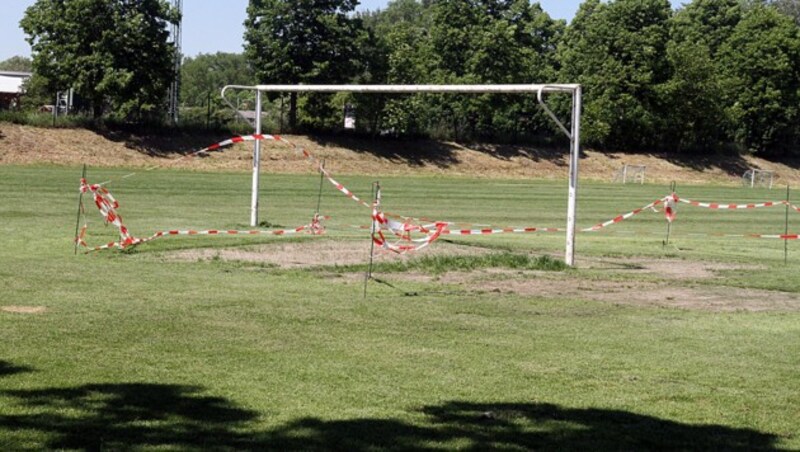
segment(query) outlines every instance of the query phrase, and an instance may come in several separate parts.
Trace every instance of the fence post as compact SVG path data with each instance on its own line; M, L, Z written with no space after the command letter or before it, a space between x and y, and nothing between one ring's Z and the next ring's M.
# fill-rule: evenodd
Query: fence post
M667 225L666 239L663 243L663 247L665 247L670 244L669 243L671 234L671 228L672 222L668 220ZM676 191L676 183L674 180L671 184L671 191L670 196L674 195ZM665 204L665 208L666 210L666 206ZM676 207L677 209L677 204Z
M80 221L82 210L82 205L83 191L82 188L79 192L77 211L76 225L75 230L75 241L74 254L77 255L78 248L79 244L79 233ZM87 168L85 163L82 170L81 184L86 177Z
M786 200L785 218L784 255L785 265L788 265L788 246L789 224L790 197L790 187L787 183Z
M373 211L371 214L371 220L370 247L369 265L366 275L365 273L364 290L364 298L367 298L367 289L369 280L372 279L374 256L374 237L376 230L376 221L373 216L380 198L380 183L376 181L372 186Z

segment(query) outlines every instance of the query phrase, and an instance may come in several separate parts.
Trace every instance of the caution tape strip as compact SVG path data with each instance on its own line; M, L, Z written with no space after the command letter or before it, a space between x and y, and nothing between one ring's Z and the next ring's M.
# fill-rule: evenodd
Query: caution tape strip
M691 205L697 207L719 210L729 210L752 209L767 208L787 205L787 201L767 202L758 203L738 204L715 203L711 202L701 202L693 200L680 198L679 202Z
M238 143L253 141L272 140L286 144L303 155L338 191L359 204L373 209L373 226L379 234L373 234L373 240L382 247L394 251L406 252L428 246L442 235L458 235L462 236L544 232L565 232L559 228L491 228L451 230L455 223L413 218L379 211L379 196L375 204L371 205L357 196L353 192L336 180L309 151L278 135L261 134L235 136L186 155L177 160L189 158L205 153L213 152ZM149 238L143 239L134 238L125 226L116 210L120 206L105 186L108 182L90 185L82 178L81 189L82 193L91 192L105 222L113 224L120 230L120 240L93 249L98 250L115 247L122 248L148 242L165 236L184 235L253 235L260 234L281 235L294 234L308 230L317 231L318 218L310 225L291 230L267 231L223 231L217 230L195 231L174 231L158 232ZM596 232L624 221L649 209L653 210L660 205L665 205L665 212L668 221L672 222L675 217L675 203L680 202L701 208L735 210L765 208L785 205L800 213L800 208L786 201L742 204L733 204L702 202L680 198L674 193L652 203L589 228L581 229L580 232ZM396 236L415 245L390 245L383 234L384 230L390 231ZM765 238L779 238L785 240L796 240L796 235L768 235L750 234L746 237ZM85 240L87 226L85 224L76 241L83 246L87 246ZM411 232L427 234L424 239L411 239ZM399 218L402 222L391 221L388 217ZM420 221L431 223L426 225L413 224ZM122 178L131 176L136 173L132 173Z
M123 249L160 239L172 236L220 236L224 235L233 236L250 236L259 235L284 236L295 235L306 232L315 235L320 235L324 233L324 229L321 229L313 224L303 226L293 229L271 230L180 230L160 231L147 238L134 238L129 242L111 242L105 245L95 247L90 249L90 251L100 251L114 248Z
M581 232L595 232L603 229L609 226L620 223L649 209L653 209L658 206L664 204L668 197L665 197L640 208L616 217L612 219L589 228L582 229Z

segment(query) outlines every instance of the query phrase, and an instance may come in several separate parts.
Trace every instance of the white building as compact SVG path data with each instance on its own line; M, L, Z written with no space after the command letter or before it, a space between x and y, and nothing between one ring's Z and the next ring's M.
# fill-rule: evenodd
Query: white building
M0 109L6 109L18 106L20 99L24 92L23 86L24 82L30 78L32 74L27 72L0 71Z

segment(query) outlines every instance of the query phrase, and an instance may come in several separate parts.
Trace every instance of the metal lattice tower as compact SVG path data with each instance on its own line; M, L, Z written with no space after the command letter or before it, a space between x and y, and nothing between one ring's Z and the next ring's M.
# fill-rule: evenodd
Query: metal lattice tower
M176 23L171 24L170 31L175 51L174 67L175 75L169 91L169 117L174 123L178 123L179 119L179 105L180 85L182 58L182 37L181 33L182 13L182 0L172 0L172 7L177 10L180 18Z

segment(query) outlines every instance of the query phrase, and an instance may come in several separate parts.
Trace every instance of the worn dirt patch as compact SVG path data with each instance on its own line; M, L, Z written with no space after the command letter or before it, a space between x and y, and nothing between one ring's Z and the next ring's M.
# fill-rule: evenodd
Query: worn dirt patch
M167 254L167 259L194 261L198 260L219 259L227 261L240 261L271 264L283 268L306 268L322 266L342 266L362 264L369 262L370 244L366 241L347 241L315 240L314 241L275 243L243 248L185 250ZM451 244L443 242L434 247L424 249L414 255L398 255L377 250L373 256L376 263L410 259L416 257L438 255L472 255L489 252L489 250L473 247Z
M704 279L718 277L720 271L735 270L759 270L765 267L757 265L734 264L714 262L705 262L684 260L660 259L627 258L621 259L617 258L613 259L582 258L577 261L581 269L614 269L620 273L631 274L643 274L656 276L666 279Z
M415 272L379 275L383 279L395 282L410 282L437 283L457 286L468 291L482 293L511 294L528 297L552 299L575 299L623 305L657 307L716 312L777 312L800 311L800 295L786 292L693 284L687 280L672 279L661 282L630 280L625 281L593 279L556 273L490 269L476 272L452 272L436 276ZM353 281L360 280L364 275L353 275Z
M48 308L41 306L1 306L0 311L12 313L29 314L35 314L44 313Z
M376 275L382 279L392 282L433 283L460 287L467 292L511 294L528 297L556 299L576 299L623 305L658 307L717 312L800 311L800 294L754 289L747 289L702 283L707 280L722 279L718 272L728 270L758 270L760 266L670 259L620 258L585 258L579 261L579 268L588 271L564 272L525 271L494 268L470 272L449 272L439 275L432 275L421 272L407 272ZM273 243L243 248L185 250L166 254L166 259L191 261L214 259L270 264L282 268L312 268L322 266L344 266L367 263L369 258L369 242L346 242L320 239L315 241ZM439 255L474 255L497 252L489 249L441 242L416 254L402 256L381 252L375 252L375 262L390 262ZM363 281L363 273L336 274L336 281L350 283Z
M677 283L659 283L636 281L620 281L584 280L577 278L514 278L501 281L494 280L482 281L473 288L480 290L548 298L572 298L626 305L662 307L719 312L746 311L750 312L773 311L800 311L800 296L790 293L719 286L694 285Z

